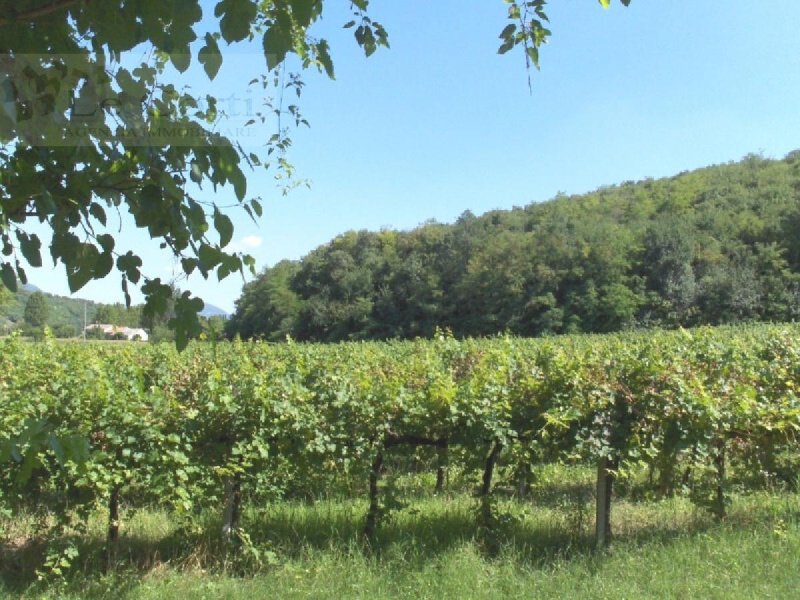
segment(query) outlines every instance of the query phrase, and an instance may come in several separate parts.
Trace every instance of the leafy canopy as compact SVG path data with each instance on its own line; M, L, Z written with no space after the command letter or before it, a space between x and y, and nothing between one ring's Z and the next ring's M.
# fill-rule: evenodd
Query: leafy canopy
M129 284L138 285L145 296L145 313L163 313L173 293L167 282L144 274L142 259L136 252L119 248L108 214L128 212L136 225L178 258L185 274L223 277L255 267L251 255L225 250L235 234L233 223L221 206L198 195L203 186L232 189L240 207L254 219L262 213L259 200L248 193L246 169L291 170L283 155L290 141L282 129L271 136L262 157L249 152L214 129L220 114L215 97L200 98L165 81L162 75L169 64L182 74L195 59L213 80L223 64L222 47L260 39L265 59L265 73L253 80L265 87L277 84L288 55L295 55L302 68L316 69L334 78L334 68L327 40L312 36L309 29L322 16L324 0L221 0L213 6L213 20L203 13L212 7L201 0L161 0L155 3L126 0L0 0L0 230L2 282L11 290L28 279L23 265L42 266L42 241L30 228L36 221L53 233L48 248L54 262L63 264L73 293L90 281L118 273L126 302L130 305ZM538 66L538 49L547 39L545 0L507 1L509 24L501 33L501 54L523 45L528 65ZM386 29L367 14L369 0L352 0L353 18L346 24L367 56L389 43ZM175 299L173 326L179 348L201 331L197 315L204 303L186 291ZM295 75L288 79L299 93L303 83ZM291 110L298 124L303 121L295 109ZM143 48L148 59L137 62Z
M26 304L24 314L24 319L26 323L33 327L41 327L47 324L49 315L49 309L46 298L42 293L37 291L30 295Z

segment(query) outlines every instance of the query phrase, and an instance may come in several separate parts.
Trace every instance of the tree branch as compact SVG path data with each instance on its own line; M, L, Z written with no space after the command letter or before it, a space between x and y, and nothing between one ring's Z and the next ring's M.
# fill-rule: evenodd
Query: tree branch
M3 26L23 21L34 21L38 19L49 15L60 10L67 8L81 1L82 0L56 0L49 4L23 12L16 13L11 17L0 17L0 26Z
M434 446L441 447L447 444L447 438L438 438L434 439L413 435L397 435L392 433L388 433L384 439L384 447L389 448L401 445L424 446Z

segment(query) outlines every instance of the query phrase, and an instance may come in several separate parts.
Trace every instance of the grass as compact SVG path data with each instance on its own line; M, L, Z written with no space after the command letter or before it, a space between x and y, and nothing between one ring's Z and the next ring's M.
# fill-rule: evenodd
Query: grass
M249 507L242 521L253 543L238 554L226 553L220 541L218 516L208 512L195 522L193 531L179 530L166 512L145 509L126 516L119 552L117 569L104 574L102 566L103 515L98 513L90 525L90 534L80 540L82 552L75 569L62 583L36 582L32 567L42 554L32 537L32 519L0 522L0 533L6 541L0 548L0 598L139 599L386 598L795 598L800 584L800 498L797 494L760 492L733 496L728 518L718 523L680 497L651 503L618 499L614 505L615 542L608 552L595 552L592 547L591 474L577 471L543 481L526 502L500 497L496 504L500 544L496 553L489 553L476 525L476 500L461 490L437 498L407 487L404 496L409 505L384 524L372 549L365 549L360 536L367 505L362 501L329 499L314 503L284 502L261 508Z

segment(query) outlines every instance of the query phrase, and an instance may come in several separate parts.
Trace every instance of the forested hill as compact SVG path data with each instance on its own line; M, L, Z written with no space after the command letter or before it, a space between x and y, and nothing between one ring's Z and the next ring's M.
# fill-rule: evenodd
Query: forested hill
M753 320L790 321L800 316L800 149L777 161L751 155L738 162L704 168L665 179L628 182L581 195L564 196L507 211L493 211L479 217L466 212L452 225L429 223L410 231L349 232L314 250L299 262L285 261L265 270L258 279L246 285L227 332L278 341L290 334L294 339L323 341L428 336L438 327L451 329L456 336L477 336L507 331L527 336L566 332L604 332L634 327L716 324Z
M128 308L121 303L107 304L94 301L56 295L45 292L32 285L19 285L17 293L8 291L0 285L0 336L6 335L14 331L26 331L25 316L26 307L33 292L41 292L44 297L46 323L57 337L69 338L79 336L87 323L104 323L135 328L142 327L150 331L152 339L153 328L158 328L156 339L170 338L170 332L166 330L166 322L173 316L172 307L168 304L166 314L154 319L143 314L143 305L134 305ZM203 324L208 326L208 319L223 319L228 317L223 309L207 303L201 314Z

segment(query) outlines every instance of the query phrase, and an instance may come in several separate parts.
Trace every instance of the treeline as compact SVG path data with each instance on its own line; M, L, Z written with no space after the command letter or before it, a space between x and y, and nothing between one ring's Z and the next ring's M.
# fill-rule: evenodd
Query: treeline
M580 332L605 332L653 326L670 327L757 321L790 321L800 316L800 149L777 161L750 154L739 162L705 168L663 179L628 182L581 195L560 195L547 202L476 216L466 211L454 224L427 223L411 231L347 232L298 261L283 261L264 271L258 279L246 285L226 330L229 335L270 340L294 339L324 341L427 337L438 327L450 329L457 336L479 336L503 332L527 336Z
M170 335L165 322L171 315L152 317L144 314L142 305L135 305L127 307L123 304L104 304L96 302L44 293L32 287L20 286L16 294L2 289L3 294L0 298L0 334L8 334L18 330L29 335L33 328L49 327L56 337L69 338L80 336L85 324L102 323L128 327L159 328L165 330L165 335ZM31 306L34 302L37 308L35 320L31 318Z
M121 303L107 304L44 293L32 286L20 286L15 294L0 286L0 336L18 332L37 339L41 338L46 326L56 338L73 338L81 336L85 325L98 324L109 324L122 327L142 328L148 331L150 340L155 342L174 341L174 332L169 327L168 322L175 314L173 302L167 301L163 314L148 314L142 304L127 306ZM222 337L225 317L219 313L200 316L201 329L205 339L217 339ZM114 334L105 334L100 328L87 331L87 338L98 339L112 339ZM212 311L220 311L215 307L211 306ZM175 287L174 295L180 291Z
M93 323L103 323L127 327L145 329L149 334L149 340L155 342L174 341L174 332L169 326L169 320L175 317L175 306L173 301L167 301L163 314L151 314L146 311L143 304L133 305L127 307L123 304L99 304L95 313ZM215 339L222 338L225 319L223 315L201 315L200 319L201 333L206 334L200 339ZM181 292L175 287L173 297L177 296Z
M0 335L7 335L17 330L31 335L31 327L38 328L46 324L56 337L68 338L78 336L83 328L85 317L88 323L95 322L95 314L101 305L95 302L44 293L32 286L19 285L17 293L11 292L0 284ZM26 318L32 299L42 307L38 310L42 313L35 323L30 322L30 315Z

